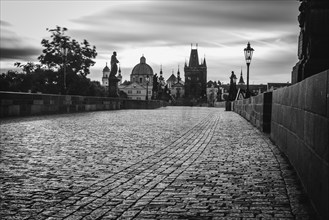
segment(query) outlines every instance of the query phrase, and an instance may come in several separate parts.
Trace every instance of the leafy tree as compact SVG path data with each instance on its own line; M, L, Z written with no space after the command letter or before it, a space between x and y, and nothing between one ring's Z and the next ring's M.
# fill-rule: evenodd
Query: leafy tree
M38 57L40 64L36 64L29 62L25 64L15 63L15 66L20 67L24 73L10 72L6 74L2 74L0 78L0 83L2 90L28 92L28 91L54 94L63 93L75 95L92 95L103 96L106 94L105 89L99 84L101 83L92 82L86 77L90 72L89 68L95 64L93 60L97 55L95 46L91 47L87 40L80 43L66 35L67 28L62 28L57 26L55 29L47 29L51 34L50 40L44 39L40 42L44 48L43 54ZM64 70L66 77L66 92L64 89Z
M85 40L81 43L64 34L68 29L57 26L55 29L47 29L51 34L51 40L44 39L40 42L44 48L43 52L44 54L40 55L38 58L41 64L47 65L49 69L61 70L63 66L63 63L65 63L66 68L69 73L75 73L80 74L83 76L87 76L90 72L89 68L95 64L95 63L92 59L96 58L97 54L95 46L91 47L87 40Z

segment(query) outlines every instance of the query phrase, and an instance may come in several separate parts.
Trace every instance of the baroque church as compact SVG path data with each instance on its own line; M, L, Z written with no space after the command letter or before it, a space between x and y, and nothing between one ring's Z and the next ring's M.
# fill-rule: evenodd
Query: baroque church
M153 82L153 77L154 75L152 67L146 63L146 59L143 55L140 59L140 63L136 64L132 70L131 74L130 75L130 82L119 85L119 90L125 93L129 99L143 100L147 99L151 99L152 94Z

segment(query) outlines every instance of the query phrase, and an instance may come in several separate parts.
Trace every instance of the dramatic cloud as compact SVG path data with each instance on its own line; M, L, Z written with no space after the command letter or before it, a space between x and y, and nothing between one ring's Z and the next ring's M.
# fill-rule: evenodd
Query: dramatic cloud
M1 60L20 59L34 59L37 57L36 56L40 55L41 49L37 47L30 46L29 41L23 37L21 37L14 32L9 29L13 26L8 22L1 20L0 25L1 29L0 38L1 36L0 53L0 58Z
M228 81L231 70L246 72L243 50L249 40L256 51L252 63L252 80L265 83L269 81L284 82L290 79L291 68L297 62L297 38L299 31L297 19L299 1L250 0L194 1L181 1L64 1L59 1L51 5L52 10L61 10L63 15L58 18L41 14L42 18L34 17L33 22L43 21L42 25L48 21L48 27L52 27L54 21L62 21L56 25L68 27L68 34L79 41L86 39L97 48L98 54L96 65L92 68L90 77L96 80L101 80L101 72L114 50L118 52L118 56L125 79L129 79L130 70L139 62L140 55L144 54L148 62L157 73L161 64L166 77L170 76L173 70L176 74L179 65L182 74L185 60L189 58L191 43L199 43L199 58L206 56L208 67L208 79L215 80ZM49 11L50 7L42 2L38 3L40 10ZM12 20L5 20L4 26L14 29ZM8 58L11 51L8 49L16 47L8 46L7 49ZM39 42L46 35L45 31L43 35L39 35ZM13 40L23 40L11 34ZM72 7L76 10L68 10ZM6 40L8 45L10 41Z

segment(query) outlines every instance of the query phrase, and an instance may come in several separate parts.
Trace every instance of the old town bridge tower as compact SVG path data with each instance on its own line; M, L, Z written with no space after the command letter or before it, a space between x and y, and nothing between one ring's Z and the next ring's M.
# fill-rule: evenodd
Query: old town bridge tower
M206 94L207 74L207 70L206 59L204 58L203 62L199 63L198 51L197 50L197 44L195 49L194 50L191 46L191 51L188 66L186 62L185 63L184 71L185 75L185 97L190 100L201 101L205 101L206 99Z

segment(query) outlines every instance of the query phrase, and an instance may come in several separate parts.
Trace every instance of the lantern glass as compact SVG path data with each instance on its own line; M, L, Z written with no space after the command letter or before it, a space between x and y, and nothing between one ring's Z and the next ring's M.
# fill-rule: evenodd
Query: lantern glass
M252 57L254 49L250 47L250 43L248 41L247 48L244 49L245 59L247 64L250 64Z

